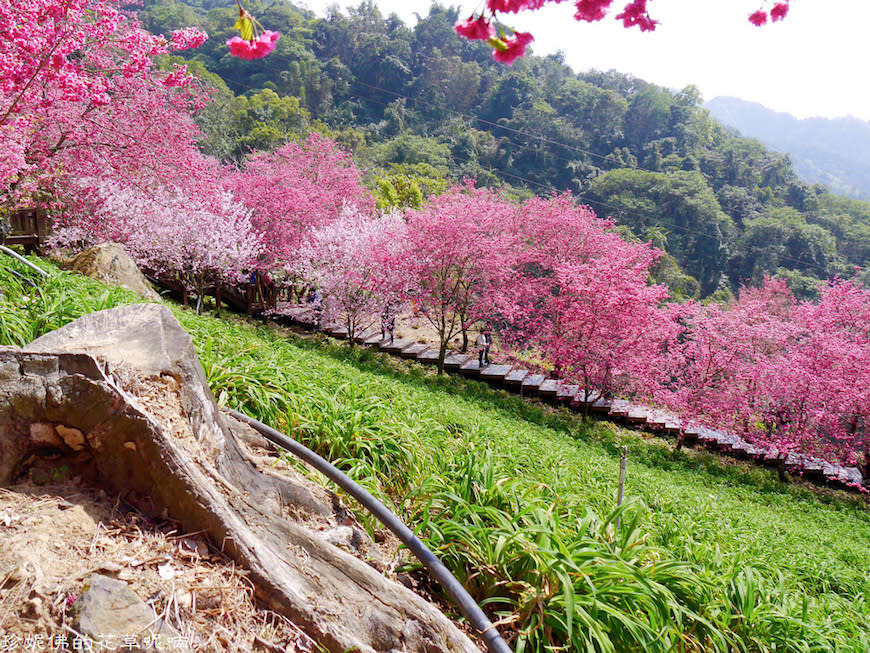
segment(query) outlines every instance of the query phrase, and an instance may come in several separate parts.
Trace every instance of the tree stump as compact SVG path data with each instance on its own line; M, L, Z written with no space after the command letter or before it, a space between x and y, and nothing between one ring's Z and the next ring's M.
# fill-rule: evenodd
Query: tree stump
M147 514L174 518L188 532L205 530L214 544L249 569L259 596L268 606L298 622L310 635L332 651L475 651L479 650L437 609L409 590L381 575L367 563L328 542L327 530L339 524L334 512L336 501L319 488L258 468L239 440L257 437L245 426L219 412L189 337L165 306L150 304L123 307L89 315L20 349L0 347L0 484L9 485L22 475L33 458L46 451L59 452L91 465L96 479ZM320 526L306 527L295 520L302 513Z

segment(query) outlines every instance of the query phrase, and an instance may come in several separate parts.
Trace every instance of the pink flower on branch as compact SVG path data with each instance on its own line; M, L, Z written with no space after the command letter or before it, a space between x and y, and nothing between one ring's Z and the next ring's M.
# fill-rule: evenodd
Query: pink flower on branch
M634 26L638 26L643 31L653 31L658 23L658 21L652 20L647 11L647 0L634 0L625 7L622 13L618 14L616 18L623 21L623 24L626 28Z
M240 58L250 60L264 57L274 50L280 37L280 33L267 30L258 37L251 41L243 39L237 35L227 41L227 45L230 49L230 54Z
M513 36L505 40L492 38L487 42L494 46L493 57L497 60L510 66L516 59L524 56L527 45L534 40L533 36L529 33L515 32Z
M477 40L488 40L495 48L494 57L498 60L511 65L518 57L524 56L525 46L532 40L530 35L515 31L515 35L523 34L525 41L508 39L498 38L492 33L492 22L497 22L497 13L517 13L523 10L537 10L550 3L558 3L564 0L487 0L486 7L492 15L487 19L485 9L477 19L472 15L468 20L458 22L455 26L457 33L466 38ZM643 32L655 30L658 22L650 17L647 7L649 0L630 0L616 17L626 28L637 27ZM594 22L602 20L606 15L614 0L575 0L575 19L579 21ZM771 1L775 2L769 12L764 7L749 15L749 21L755 25L760 26L768 22L768 16L774 22L784 19L789 11L789 0L765 0L765 5Z
M576 9L575 15L575 19L590 22L600 21L604 18L613 0L577 0L575 5Z
M470 40L487 40L495 35L495 28L481 15L476 19L472 16L465 20L457 22L454 27L455 31L460 35Z
M789 10L789 6L787 2L780 2L773 6L770 12L770 15L773 21L776 22L781 20L785 18Z
M752 24L757 26L761 26L767 23L768 16L766 12L762 10L758 10L749 15L749 20Z
M193 48L197 48L203 44L208 39L208 35L204 32L195 28L186 28L178 30L171 31L171 37L168 43L169 49L178 51Z
M245 59L255 59L264 57L275 49L280 33L264 29L257 19L242 7L240 0L237 0L239 16L232 28L239 30L241 36L236 36L228 40L227 44L232 55Z

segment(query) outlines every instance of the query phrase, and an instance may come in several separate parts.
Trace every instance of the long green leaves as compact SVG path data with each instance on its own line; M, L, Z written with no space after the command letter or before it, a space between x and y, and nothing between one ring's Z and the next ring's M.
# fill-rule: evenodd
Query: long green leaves
M764 472L722 465L710 456L678 454L605 426L574 423L467 381L431 377L407 364L362 350L353 351L230 318L217 320L176 309L176 315L191 334L218 402L236 408L296 437L332 461L397 510L482 603L518 651L737 651L735 652L870 651L870 581L866 576L870 563L870 516L865 508L839 500L822 501L797 489L784 490ZM8 263L0 269L0 334L3 344L21 344L86 312L138 299L66 272L32 286L9 271L25 272ZM613 511L618 445L628 444L632 461L626 490L636 499Z

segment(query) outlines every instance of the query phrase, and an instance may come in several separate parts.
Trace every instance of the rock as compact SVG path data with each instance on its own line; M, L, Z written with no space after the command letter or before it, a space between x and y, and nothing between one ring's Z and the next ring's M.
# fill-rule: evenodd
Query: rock
M154 610L129 589L128 583L95 573L85 582L82 592L74 606L78 632L109 650L140 651L172 650L181 652L190 650L184 637L155 615Z
M320 487L258 467L256 458L248 454L244 442L253 440L249 427L223 415L216 405L190 339L165 305L139 304L88 315L19 349L0 348L0 484L7 484L27 471L21 467L44 447L31 439L31 424L51 424L59 436L66 435L70 457L90 456L98 481L150 516L171 515L186 532L206 532L214 546L248 569L258 595L265 604L301 625L311 637L331 651L355 650L364 653L394 649L435 653L479 651L469 639L434 607L404 587L382 576L366 563L366 546L374 546L363 531L351 530L351 552L330 544L323 533L342 526L340 501ZM332 530L336 541L345 546L349 532Z
M121 245L117 243L102 243L81 252L70 262L70 268L85 275L107 284L121 286L130 290L149 300L160 300L159 295L155 292L139 269Z

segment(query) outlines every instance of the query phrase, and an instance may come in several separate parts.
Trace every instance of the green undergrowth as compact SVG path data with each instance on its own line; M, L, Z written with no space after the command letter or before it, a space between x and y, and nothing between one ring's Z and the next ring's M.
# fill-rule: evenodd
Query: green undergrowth
M693 451L674 452L661 440L524 401L473 381L434 375L430 369L317 336L306 336L229 317L218 319L172 308L192 336L217 399L295 437L331 460L402 515L492 615L516 651L870 651L870 514L863 498L778 481L771 471ZM18 265L5 260L0 271L0 343L20 344L79 315L136 298L64 272L34 290L8 273ZM620 447L629 450L625 505L614 509ZM368 529L377 527L361 515Z

